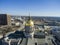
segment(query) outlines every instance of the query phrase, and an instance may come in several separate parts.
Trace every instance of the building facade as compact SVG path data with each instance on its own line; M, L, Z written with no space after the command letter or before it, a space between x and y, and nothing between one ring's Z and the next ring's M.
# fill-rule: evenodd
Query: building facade
M11 16L6 14L0 14L0 25L11 25Z

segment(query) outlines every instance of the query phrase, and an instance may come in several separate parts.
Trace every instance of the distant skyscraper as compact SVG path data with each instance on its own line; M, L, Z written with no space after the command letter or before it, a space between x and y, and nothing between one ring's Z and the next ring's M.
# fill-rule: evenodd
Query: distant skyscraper
M0 14L0 25L11 25L11 16L6 14Z

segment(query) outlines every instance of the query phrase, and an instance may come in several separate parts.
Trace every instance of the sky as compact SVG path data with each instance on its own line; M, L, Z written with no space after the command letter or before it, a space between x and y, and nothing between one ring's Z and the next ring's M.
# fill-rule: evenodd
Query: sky
M24 16L28 16L30 12L31 17L32 16L52 16L56 17L54 16L60 17L60 0L0 0L0 14L4 14L17 15L22 16L20 15Z

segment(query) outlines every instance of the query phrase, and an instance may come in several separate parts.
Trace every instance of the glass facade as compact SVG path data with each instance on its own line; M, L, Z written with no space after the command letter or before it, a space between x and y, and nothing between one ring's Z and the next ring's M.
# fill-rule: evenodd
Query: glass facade
M5 14L0 14L0 25L7 25L7 15Z

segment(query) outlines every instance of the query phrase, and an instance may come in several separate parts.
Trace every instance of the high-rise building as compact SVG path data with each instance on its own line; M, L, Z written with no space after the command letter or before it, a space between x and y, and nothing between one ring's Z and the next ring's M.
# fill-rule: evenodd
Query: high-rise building
M6 14L0 14L0 25L11 25L11 16Z

